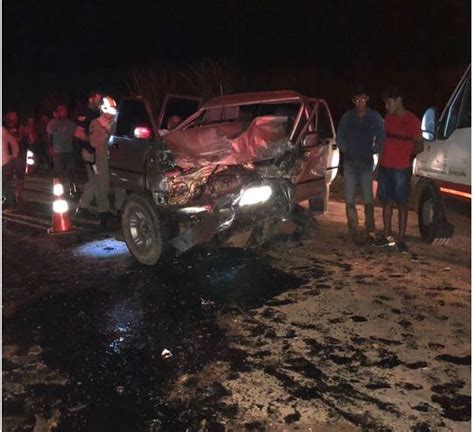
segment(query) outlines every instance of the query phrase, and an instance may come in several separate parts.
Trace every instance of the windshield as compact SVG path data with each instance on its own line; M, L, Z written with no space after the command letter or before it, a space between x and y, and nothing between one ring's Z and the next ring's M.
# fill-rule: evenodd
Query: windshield
M235 106L228 106L206 109L185 128L190 128L226 122L234 122L251 123L255 118L265 116L271 116L286 117L288 121L288 128L292 129L298 113L301 108L301 103L272 103L270 104L262 103L245 105Z

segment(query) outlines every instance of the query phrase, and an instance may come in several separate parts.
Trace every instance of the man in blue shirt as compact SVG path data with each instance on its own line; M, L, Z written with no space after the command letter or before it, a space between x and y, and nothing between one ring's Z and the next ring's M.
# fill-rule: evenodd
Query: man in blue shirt
M66 105L59 105L57 108L57 118L51 119L47 126L50 153L54 164L54 176L60 178L62 183L69 182L70 194L73 195L77 189L75 182L73 150L73 141L74 137L83 139L87 139L83 130L76 125L73 121L68 118L68 111Z
M365 212L366 239L373 240L375 232L374 210L372 186L372 176L374 165L374 154L379 154L385 137L383 119L378 112L368 107L369 96L363 87L358 86L354 91L352 101L356 108L346 112L342 117L337 130L337 144L343 155L343 167L345 183L345 190L346 212L350 236L356 244L361 244L358 234L358 216L356 206L356 189L358 183L361 189Z

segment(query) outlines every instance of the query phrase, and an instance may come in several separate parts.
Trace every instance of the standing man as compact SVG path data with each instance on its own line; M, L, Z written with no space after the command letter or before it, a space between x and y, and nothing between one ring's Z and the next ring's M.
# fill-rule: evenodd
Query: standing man
M109 198L110 183L108 157L108 143L110 136L115 132L116 103L111 97L104 97L100 106L101 115L90 123L89 134L89 142L94 151L90 156L86 162L86 166L88 177L88 181L81 196L78 209L76 213L78 215L84 214L95 196L99 212L100 222L100 228L105 229L114 228L115 217L111 212Z
M17 112L11 111L6 114L5 119L5 127L8 133L15 138L19 148L17 155L10 163L10 173L15 173L16 179L16 201L20 204L23 200L24 180L26 168L27 147L28 147L27 141L25 135L25 130L24 126L20 124Z
M86 202L84 197L91 196L90 190L94 191L94 175L92 171L92 165L95 161L95 157L94 155L95 149L90 144L88 135L91 122L100 116L100 105L102 101L102 96L98 91L94 90L89 93L88 100L88 104L80 109L76 118L76 124L80 127L87 137L87 139L77 139L76 141L80 151L81 157L85 164L88 177L88 182L85 184L84 189L79 202L79 206L76 210L76 217L91 217L93 216L87 208L93 198L93 194L89 202Z
M358 216L356 206L356 193L357 185L360 185L364 205L365 215L366 239L374 239L375 228L372 183L372 177L374 165L374 159L373 155L379 153L384 139L384 127L381 115L367 106L369 97L364 88L359 86L354 90L352 100L355 108L345 113L341 119L337 132L337 144L344 156L343 165L345 184L345 190L346 212L350 237L357 244L361 244L358 234Z
M2 194L9 210L15 206L15 198L11 188L11 163L18 157L19 151L19 146L14 136L7 131L5 127L2 127Z
M393 88L384 93L384 99L387 112L385 120L385 128L386 138L379 165L378 180L378 196L383 205L384 236L376 241L375 246L397 246L400 253L408 253L408 248L405 242L405 236L408 211L407 206L409 195L413 161L416 155L423 151L423 141L421 131L421 121L416 115L405 109L401 92L398 88ZM391 226L392 216L392 202L398 206L398 214L399 230L397 244L392 234Z
M85 134L73 121L68 118L68 111L65 105L59 105L57 108L57 118L52 119L47 126L48 140L50 152L53 161L55 176L59 177L62 183L66 179L69 181L70 193L73 196L76 192L76 188L74 170L73 141L74 137L87 139Z

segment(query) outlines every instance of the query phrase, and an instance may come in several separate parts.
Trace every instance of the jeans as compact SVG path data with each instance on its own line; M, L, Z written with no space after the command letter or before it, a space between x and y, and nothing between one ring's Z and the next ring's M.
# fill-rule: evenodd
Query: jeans
M357 186L360 185L361 192L364 204L365 216L365 224L368 232L374 232L375 228L372 184L373 168L373 162L365 162L345 161L344 166L345 193L346 211L350 233L355 233L358 225L358 218L356 206L356 198Z
M53 172L55 177L58 177L63 185L64 187L67 181L72 192L74 190L75 180L74 165L73 152L64 152L62 153L54 153L52 159L53 157L54 168Z

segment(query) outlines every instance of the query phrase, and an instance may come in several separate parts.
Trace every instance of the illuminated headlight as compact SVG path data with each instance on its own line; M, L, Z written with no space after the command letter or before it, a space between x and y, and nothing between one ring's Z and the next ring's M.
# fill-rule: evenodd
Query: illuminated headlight
M32 159L28 158L27 161L27 165L34 165L34 159Z
M64 189L62 184L58 183L53 186L53 194L56 196L60 196L64 194Z
M269 199L272 194L272 190L270 186L266 185L264 186L251 187L243 192L238 202L240 207L258 204L264 203Z
M61 214L67 212L69 208L68 203L66 200L58 199L60 200L55 200L53 203L53 210L55 213L59 213Z
M178 210L178 212L188 214L197 214L210 211L208 207L185 207L187 208L182 208Z
M33 152L29 150L27 150L27 158L33 158L34 156Z

